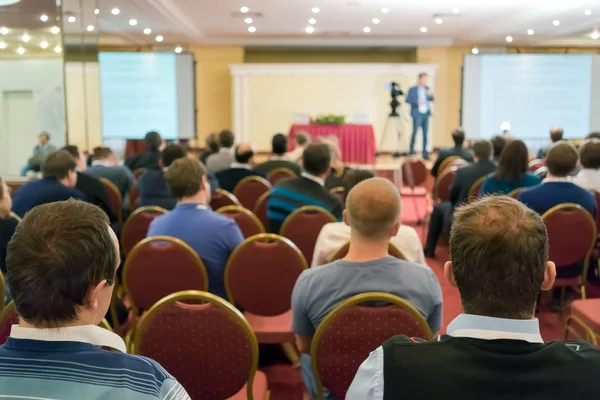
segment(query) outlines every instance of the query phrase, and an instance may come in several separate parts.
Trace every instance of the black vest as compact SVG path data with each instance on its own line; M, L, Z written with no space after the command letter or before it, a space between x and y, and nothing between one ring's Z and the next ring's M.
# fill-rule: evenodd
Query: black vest
M479 400L514 400L587 399L600 397L600 351L586 342L567 342L531 343L519 340L488 340L452 337L444 335L433 342L417 342L405 336L397 336L384 343L384 400L436 399Z

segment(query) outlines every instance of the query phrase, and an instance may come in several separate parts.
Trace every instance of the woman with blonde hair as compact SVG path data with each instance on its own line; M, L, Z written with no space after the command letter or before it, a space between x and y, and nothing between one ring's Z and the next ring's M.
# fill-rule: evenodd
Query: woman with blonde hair
M329 147L331 155L331 171L325 182L325 186L327 189L331 189L344 186L344 180L347 174L351 169L345 166L341 160L342 156L338 138L334 136L327 137L320 137L318 141L325 144Z
M6 250L7 246L15 231L19 221L15 218L11 217L10 212L12 205L12 199L10 194L10 190L6 184L6 182L0 178L0 268L2 273L6 274L6 264L5 266Z

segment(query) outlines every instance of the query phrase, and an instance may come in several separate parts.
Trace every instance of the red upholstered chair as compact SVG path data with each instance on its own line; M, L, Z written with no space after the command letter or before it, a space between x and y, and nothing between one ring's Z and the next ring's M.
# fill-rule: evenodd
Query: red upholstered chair
M270 184L274 186L278 181L282 179L286 179L296 177L296 174L291 169L287 168L276 168L269 173L268 178Z
M178 380L192 399L211 400L238 399L268 400L267 381L266 376L258 370L258 343L248 323L238 310L222 299L209 293L197 291L182 291L163 298L150 309L140 326L134 345L134 353L148 357L156 361Z
M270 192L266 192L258 199L255 207L253 211L254 213L262 223L265 228L269 230L269 221L268 217L267 212L268 201L270 196Z
M438 178L444 173L447 168L451 167L453 162L462 158L458 156L450 156L448 157L442 161L438 169L437 174Z
M323 226L328 223L337 221L334 215L322 208L317 206L303 206L291 213L284 221L280 230L281 235L291 240L301 251L309 265L311 265L312 259L317 238Z
M107 179L102 177L98 178L103 184L112 210L117 216L119 222L122 222L123 212L123 200L121 194L119 190L114 183Z
M564 340L575 339L582 339L596 346L600 346L600 299L588 299L586 300L576 300L571 305L571 314L567 318L565 324Z
M341 187L335 187L330 190L330 193L337 197L340 201L340 202L344 207L345 209L345 191L344 187L340 186Z
M407 301L396 296L385 293L364 293L347 299L334 308L323 320L317 329L312 340L311 350L312 368L317 388L317 399L323 399L323 387L326 387L337 399L344 399L347 391L359 367L371 352L395 335L406 335L410 337L419 337L429 340L433 338L431 330L422 315ZM382 306L366 306L376 302Z
M473 201L477 199L479 196L482 187L484 182L487 178L487 176L483 176L473 183L473 184L469 190L468 195L468 197L469 201Z
M579 262L584 263L582 275L570 278L559 278L555 279L554 287L562 288L561 299L561 311L564 304L567 287L572 287L581 294L583 300L586 296L585 288L591 253L595 246L597 235L596 223L593 217L581 206L573 203L566 203L555 206L541 216L547 229L549 240L549 260L555 263L557 269L573 265Z
M534 159L534 160L529 161L528 166L528 171L530 172L534 172L540 168L544 166L545 166L545 162L542 160L538 159Z
M515 189L507 194L507 196L516 199L518 199L519 194L527 189L526 187L521 187L523 188L519 188Z
M121 233L121 244L124 254L128 254L136 244L146 238L149 227L153 219L168 212L167 210L156 206L145 206L137 209L128 217L123 226Z
M242 179L235 187L233 193L240 202L243 207L252 210L255 208L257 201L264 193L269 192L272 186L266 179L258 176L249 176Z
M330 257L329 262L333 262L342 259L348 254L350 242L348 242L343 245ZM406 258L403 254L395 245L390 242L389 244L388 251L389 255L397 258L402 260L406 260Z
M418 218L418 224L423 222L422 216L425 214L425 220L427 217L427 204L429 195L425 185L429 176L429 170L421 159L414 157L410 157L404 161L401 167L402 183L401 192L401 196L406 197L418 197L423 198L425 205L426 203L424 212L421 211L419 205L421 203L415 200L411 202L414 208L415 214Z
M293 288L300 273L309 267L299 249L290 240L274 234L260 234L247 239L234 250L229 259L225 271L225 286L230 302L244 311L244 315L247 319L256 335L259 343L293 343L295 338L291 328L291 296Z
M240 206L226 206L217 210L217 212L227 217L232 219L236 222L245 238L248 238L252 236L266 232L262 223L251 211Z
M0 314L0 345L5 343L7 339L10 335L12 325L19 323L19 318L16 309L15 304L12 300L10 303L6 305Z
M537 176L538 178L543 179L545 178L548 172L548 170L546 166L541 166L543 167L540 167L533 172L533 174Z
M138 205L138 201L140 196L140 190L138 186L137 185L133 185L130 190L129 193L129 200L130 210L132 211L136 209Z
M435 183L433 194L433 197L436 202L450 201L450 188L454 180L457 171L457 167L453 166L447 168L443 173L439 174Z
M461 168L468 166L470 163L462 158L460 158L453 160L449 165L449 167L456 167L460 169Z
M147 170L147 168L138 168L133 171L133 174L136 179L136 180L140 178Z
M600 210L600 192L594 190L593 192L596 202L596 211L597 209L596 216L596 223L598 232L600 232L600 212L597 211Z
M235 196L229 192L221 188L217 188L215 192L211 194L211 198L210 205L213 210L217 210L223 207L230 206L241 206L241 204Z

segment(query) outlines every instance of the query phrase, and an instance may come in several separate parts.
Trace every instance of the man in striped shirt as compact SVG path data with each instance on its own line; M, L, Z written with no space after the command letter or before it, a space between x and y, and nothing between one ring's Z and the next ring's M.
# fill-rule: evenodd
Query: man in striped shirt
M117 238L109 225L108 217L99 207L80 201L69 200L37 206L28 213L18 227L7 249L7 265L9 285L20 319L18 325L13 325L8 340L0 348L0 398L80 400L118 399L123 400L173 400L190 399L184 388L155 361L142 357L125 354L125 344L119 336L98 326L109 308L120 258ZM116 349L108 352L100 347Z

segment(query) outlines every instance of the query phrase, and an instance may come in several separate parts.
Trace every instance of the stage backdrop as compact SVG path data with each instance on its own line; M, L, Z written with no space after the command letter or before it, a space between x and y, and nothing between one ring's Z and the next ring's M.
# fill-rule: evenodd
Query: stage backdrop
M238 139L251 142L257 150L269 151L271 136L276 132L287 133L296 113L305 113L313 117L330 113L344 115L347 123L352 123L355 115L362 113L374 127L378 149L387 151L408 150L412 125L409 106L404 104L404 96L400 98L402 105L400 109L402 126L402 141L397 145L396 134L391 124L386 134L385 141L381 142L386 121L390 111L390 91L385 85L392 81L399 83L403 91L407 94L408 88L416 84L419 72L429 73L429 85L435 94L435 65L427 64L375 64L245 64L231 65L230 69L233 80L233 127ZM428 145L430 151L435 128L435 118L431 118ZM416 149L420 150L422 141L419 134ZM434 115L436 106L443 107L443 105L432 105Z

